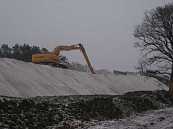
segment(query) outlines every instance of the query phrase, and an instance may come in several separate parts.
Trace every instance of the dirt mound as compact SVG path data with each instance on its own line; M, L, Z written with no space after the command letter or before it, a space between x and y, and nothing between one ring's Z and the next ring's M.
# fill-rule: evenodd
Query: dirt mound
M95 75L83 72L79 72L70 70L55 68L49 66L32 64L33 63L28 63L11 59L5 59L0 58L0 95L22 97L46 96L63 95L89 95L102 94L111 95L122 94L131 91L140 91L157 90L168 89L165 85L153 78L150 78L138 75L117 75L109 73L105 74L97 74Z

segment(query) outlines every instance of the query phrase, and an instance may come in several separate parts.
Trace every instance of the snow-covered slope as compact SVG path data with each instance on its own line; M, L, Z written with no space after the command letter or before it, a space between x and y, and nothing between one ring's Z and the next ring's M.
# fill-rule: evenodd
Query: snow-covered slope
M27 63L19 61L12 59L5 59L0 58L0 95L11 96L19 96L23 97L32 96L43 96L66 95L82 95L105 94L122 94L129 91L152 90L156 90L165 88L167 87L156 80L152 78L148 78L138 75L115 75L110 73L106 74L102 74L96 75L80 72L75 71L56 68L53 68L49 66L32 64L33 63Z

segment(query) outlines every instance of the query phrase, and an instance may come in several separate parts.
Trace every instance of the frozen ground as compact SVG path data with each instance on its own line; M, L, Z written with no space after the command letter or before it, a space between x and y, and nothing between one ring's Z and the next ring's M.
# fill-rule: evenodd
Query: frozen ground
M130 118L118 120L112 121L107 121L99 122L94 125L91 126L85 129L173 129L173 108L166 108L168 109L164 109L155 111L151 111L143 114L138 114L140 115L130 117ZM94 123L95 122L91 123L94 124Z
M10 97L0 96L0 129L80 129L143 129L173 129L173 108L169 108L173 106L173 98L168 95L168 92L164 91L140 91L138 92L133 92L127 93L123 95L106 95L76 96L57 96L24 98L14 97ZM139 114L136 117L135 114ZM163 109L159 111L158 109ZM156 110L157 111L151 111L152 110ZM149 112L145 112L150 110Z
M118 94L122 94L126 92L133 91L142 91L153 90L166 89L166 86L158 81L152 78L148 78L143 76L137 75L116 75L109 73L103 74L99 74L95 75L83 72L79 72L65 69L53 68L49 66L32 64L33 63L27 63L19 61L12 59L0 58L0 95L11 96L18 96L22 97L35 96L43 96L66 95L84 95L105 94L109 95L114 94L114 95Z

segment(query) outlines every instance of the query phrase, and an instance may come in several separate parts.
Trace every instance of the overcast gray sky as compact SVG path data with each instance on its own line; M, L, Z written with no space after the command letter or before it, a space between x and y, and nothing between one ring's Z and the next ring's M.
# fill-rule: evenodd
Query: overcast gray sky
M144 15L145 11L167 3L173 0L0 0L0 43L27 43L39 45L39 46L48 48L51 50L58 45L74 43L83 43L92 62L95 68L99 69L102 68L111 70L116 69L125 71L128 70L132 71L136 65L139 57L139 52L132 46L135 41L133 37L133 33L135 25L140 24ZM68 55L71 60L78 61L83 64L82 56L77 52L66 52L62 54Z

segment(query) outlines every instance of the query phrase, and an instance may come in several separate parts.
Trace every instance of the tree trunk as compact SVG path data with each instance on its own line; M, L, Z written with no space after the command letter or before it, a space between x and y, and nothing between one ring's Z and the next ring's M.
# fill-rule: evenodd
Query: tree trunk
M173 96L173 63L172 61L171 72L169 85L169 95Z

